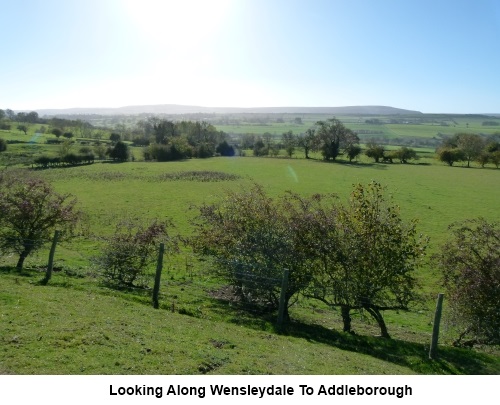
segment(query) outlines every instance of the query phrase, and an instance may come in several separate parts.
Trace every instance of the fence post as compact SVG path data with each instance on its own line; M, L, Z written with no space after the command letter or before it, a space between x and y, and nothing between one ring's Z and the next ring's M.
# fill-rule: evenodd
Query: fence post
M278 317L277 322L279 328L280 328L282 327L285 308L285 303L286 293L288 286L289 271L288 269L284 269L283 274L281 290L279 305Z
M434 320L432 337L430 349L429 354L429 359L435 359L437 350L439 330L442 310L442 306L444 294L439 292L438 296L435 313Z
M50 250L47 268L45 277L39 282L43 285L46 285L49 281L51 278L53 267L53 261L55 253L55 251L59 236L60 232L59 230L56 230L53 238L52 245Z
M153 291L153 295L152 299L154 308L157 309L159 308L159 303L158 299L160 284L161 275L163 263L164 245L164 243L160 243L160 245L156 270L155 281Z

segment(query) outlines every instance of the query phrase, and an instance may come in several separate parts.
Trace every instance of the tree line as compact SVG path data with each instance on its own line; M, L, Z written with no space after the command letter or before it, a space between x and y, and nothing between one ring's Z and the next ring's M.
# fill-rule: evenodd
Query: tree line
M496 168L500 167L500 133L488 136L482 136L477 134L467 133L458 133L450 137L445 138L436 151L439 160L451 166L455 163L460 162L466 162L469 168L472 161L475 161L483 167L489 163L495 164Z

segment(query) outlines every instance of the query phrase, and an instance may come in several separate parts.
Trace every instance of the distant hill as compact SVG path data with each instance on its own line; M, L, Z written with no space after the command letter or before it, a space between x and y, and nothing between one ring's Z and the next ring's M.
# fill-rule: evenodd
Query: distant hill
M266 107L250 108L228 107L209 107L171 104L156 105L128 106L116 108L79 108L57 109L40 109L36 110L40 116L73 115L77 114L86 115L92 114L103 115L124 115L147 114L181 114L214 113L224 114L237 113L285 113L298 114L302 113L319 114L346 115L409 115L422 114L422 112L385 106L354 106L332 107Z

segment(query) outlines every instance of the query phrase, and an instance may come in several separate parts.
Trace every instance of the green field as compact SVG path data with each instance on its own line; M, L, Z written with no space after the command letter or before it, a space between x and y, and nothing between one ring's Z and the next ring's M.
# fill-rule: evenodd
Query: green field
M27 259L25 276L14 272L15 256L2 256L0 263L1 341L0 373L27 374L326 374L500 374L500 357L493 349L470 351L450 347L453 335L444 324L441 338L442 348L439 361L432 362L427 359L435 297L441 290L438 274L430 257L448 237L447 227L455 221L482 216L490 220L500 220L500 171L491 167L449 167L434 160L429 150L418 150L422 157L414 164L374 164L364 156L356 163L327 163L317 159L305 160L299 151L293 159L244 157L197 159L166 163L142 162L140 148L132 148L137 160L125 163L96 163L92 165L42 170L36 172L51 182L57 191L76 195L86 216L79 238L59 243L56 254L56 274L47 288L36 284L47 261L48 247ZM277 196L289 190L305 195L316 193L336 193L344 201L355 183L367 183L373 180L381 182L400 207L404 219L419 218L418 230L430 237L429 259L419 276L427 302L409 312L384 313L393 341L373 337L377 332L376 326L359 314L354 315L355 336L342 334L340 313L310 301L301 299L291 310L292 322L281 335L274 330L275 314L262 316L245 312L210 295L222 286L186 247L175 257L166 259L161 292L161 310L152 310L149 291L120 292L100 286L90 260L99 251L99 237L112 233L117 223L124 218L150 219L167 217L172 219L181 235L190 235L199 204L219 199L227 190L244 190L259 182L270 195ZM165 179L164 174L184 171L215 171L238 175L238 180L210 182ZM12 158L25 154L27 159L42 153L55 153L56 146L46 145L40 136L35 143L9 144L8 152ZM0 132L0 137L30 141L34 134L22 135L15 131Z

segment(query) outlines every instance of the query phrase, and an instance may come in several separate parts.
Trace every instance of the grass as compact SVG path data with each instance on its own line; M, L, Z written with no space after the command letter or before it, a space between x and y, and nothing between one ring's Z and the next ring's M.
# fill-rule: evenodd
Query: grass
M447 226L455 221L481 216L499 221L500 171L492 168L448 167L433 160L428 150L420 150L422 159L413 164L375 164L362 156L358 163L333 163L295 158L214 158L165 163L132 162L119 164L102 163L86 166L42 170L36 172L51 182L58 192L75 194L87 218L82 236L59 244L56 253L56 273L47 287L37 285L47 261L47 248L27 259L28 270L21 276L12 269L16 257L2 257L0 272L0 373L25 374L386 374L500 374L500 358L495 350L463 350L451 347L452 330L443 324L439 361L427 360L435 296L441 289L438 275L431 261L418 274L427 303L409 312L384 313L393 341L375 338L377 327L356 313L353 322L357 335L343 335L339 313L313 302L302 300L291 308L292 323L279 334L275 329L275 314L249 313L230 302L215 298L210 292L222 287L220 281L210 276L205 263L199 261L185 248L179 256L166 259L161 290L161 310L152 310L149 290L113 291L98 284L90 259L100 249L99 237L111 233L118 222L125 217L148 219L170 217L182 235L189 235L199 205L219 198L228 190L244 190L257 181L274 197L289 190L305 195L321 192L338 194L341 199L347 198L354 183L376 180L387 186L387 191L400 206L403 218L419 218L419 231L431 237L429 253L435 252L448 236ZM23 154L49 152L57 146L39 144L9 144L8 153L15 157ZM132 148L137 159L141 153L141 148Z
M1 315L3 326L0 336L0 372L14 374L268 374L390 374L494 374L500 371L499 358L467 350L443 347L439 352L439 360L430 362L426 345L395 339L390 341L375 337L344 334L323 326L294 321L283 333L276 333L268 320L260 328L243 323L218 322L172 312L166 309L155 310L143 302L122 298L121 293L93 285L83 285L81 280L58 275L48 287L37 284L38 274L33 272L20 276L4 272L0 286Z

